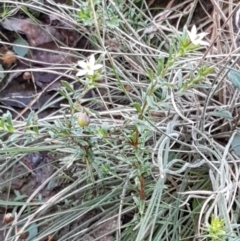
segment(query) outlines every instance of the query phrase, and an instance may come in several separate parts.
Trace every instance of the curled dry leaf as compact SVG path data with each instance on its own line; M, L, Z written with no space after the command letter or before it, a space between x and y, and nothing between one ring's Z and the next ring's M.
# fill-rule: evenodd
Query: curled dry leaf
M12 51L8 51L4 54L3 55L2 57L1 57L4 64L10 65L16 62L17 58L14 52Z
M65 40L58 30L51 26L44 26L36 23L32 20L28 18L29 19L23 19L9 18L2 21L1 25L7 30L19 32L26 35L31 46L38 46L44 43L50 42L54 39L56 39L60 41L61 41Z
M25 240L28 238L29 234L30 233L26 231L25 233L21 228L18 228L17 231L18 234L20 234L19 238L20 236L20 239Z

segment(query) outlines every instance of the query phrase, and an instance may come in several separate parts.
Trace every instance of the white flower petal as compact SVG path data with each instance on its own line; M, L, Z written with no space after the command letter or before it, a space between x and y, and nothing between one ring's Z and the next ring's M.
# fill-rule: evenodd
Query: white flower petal
M87 70L85 69L81 70L80 69L76 75L77 76L82 76L86 74L87 74Z
M95 58L93 54L92 54L89 59L89 64L91 67L94 66L95 62Z
M87 72L87 75L91 76L94 75L94 70L93 69L89 69Z
M82 68L85 69L87 68L87 63L83 61L78 61L78 65Z
M93 66L93 70L97 70L103 67L103 65L101 64L97 64Z
M207 35L209 34L204 32L197 34L197 29L195 25L193 25L191 31L192 32L187 31L190 39L191 43L195 45L209 45L209 43L205 41L201 40Z
M197 32L197 29L195 25L193 25L191 31L192 36L196 36Z
M191 42L193 43L195 39L195 35L194 37L191 32L188 31L188 34Z
M86 61L78 61L78 65L83 69L81 71L80 69L76 75L77 76L89 75L90 76L94 75L95 70L97 70L101 68L102 68L103 65L99 64L96 64L95 66L95 58L93 54L89 57L89 60L85 62Z
M194 44L197 45L198 43L195 38L190 37L190 41Z
M199 34L198 33L198 38L201 40L206 36L209 34L204 32Z
M206 41L200 40L202 41L199 41L200 46L201 45L204 45L209 46L209 43Z
M192 39L191 42L195 45L199 45L199 43L200 41L196 39Z

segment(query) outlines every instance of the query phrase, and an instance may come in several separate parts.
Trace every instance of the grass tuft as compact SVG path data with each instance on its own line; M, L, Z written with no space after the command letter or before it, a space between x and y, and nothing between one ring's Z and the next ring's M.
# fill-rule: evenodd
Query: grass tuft
M1 22L12 17L30 18L42 28L41 21L47 16L54 21L60 22L62 27L75 32L79 37L76 45L55 39L59 47L72 62L62 66L51 66L39 67L34 62L26 69L33 73L40 70L49 73L60 73L61 89L52 93L47 100L36 108L32 108L46 92L36 90L33 100L24 110L5 105L1 105L0 134L0 216L11 212L14 217L12 223L0 226L0 237L7 241L17 241L20 234L17 230L27 231L29 236L26 240L72 240L119 240L123 241L166 240L239 240L239 164L239 127L238 43L236 20L238 15L237 1L222 2L216 1L146 1L90 0L85 2L80 0L64 1L3 1L0 6ZM9 36L10 32L2 29L0 45L6 48L15 47ZM22 70L7 68L2 71L5 79L10 74ZM41 166L31 161L41 156ZM57 54L60 50L48 49L48 53ZM198 29L195 35L191 31L193 25ZM36 46L28 46L33 50L45 48ZM24 61L27 57L18 57Z

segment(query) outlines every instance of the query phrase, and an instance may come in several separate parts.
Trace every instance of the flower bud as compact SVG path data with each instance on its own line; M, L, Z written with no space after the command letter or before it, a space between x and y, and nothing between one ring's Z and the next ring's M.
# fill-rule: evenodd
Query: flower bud
M24 72L23 77L24 80L30 80L31 78L31 73L29 72Z
M12 213L8 213L4 215L3 222L5 224L11 223L14 219L14 215L13 217Z
M86 112L81 112L78 114L78 118L77 121L79 126L82 127L88 126L90 122L90 118Z

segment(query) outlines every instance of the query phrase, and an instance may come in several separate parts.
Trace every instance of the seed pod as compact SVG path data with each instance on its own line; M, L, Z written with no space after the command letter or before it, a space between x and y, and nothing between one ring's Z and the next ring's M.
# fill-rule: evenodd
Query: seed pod
M31 73L29 72L24 72L23 77L24 80L30 80L31 78Z
M81 112L78 114L78 118L77 121L79 126L82 127L88 126L90 122L90 118L86 112Z
M13 217L12 213L8 213L4 215L3 222L5 224L11 223L14 219L14 215Z

